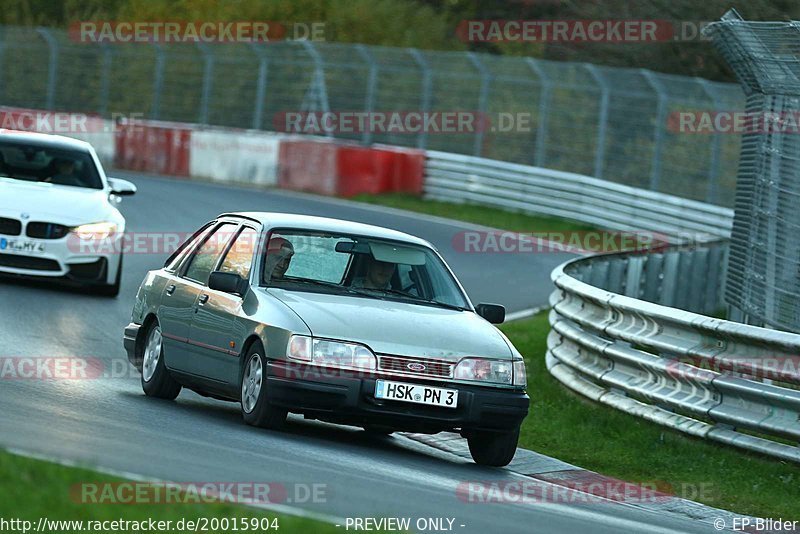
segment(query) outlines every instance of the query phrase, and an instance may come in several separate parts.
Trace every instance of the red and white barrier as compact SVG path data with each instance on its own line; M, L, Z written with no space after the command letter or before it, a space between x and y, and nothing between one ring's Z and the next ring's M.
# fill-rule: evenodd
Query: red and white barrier
M242 182L271 187L277 185L277 176L280 136L268 133L248 131L246 132L219 130L201 130L192 132L189 156L189 176L225 182Z
M351 196L362 193L404 192L422 194L425 154L422 150L385 146L365 147L336 140L309 136L290 136L258 131L208 127L191 124L136 120L112 122L93 115L0 107L0 128L52 133L85 140L93 145L104 165L120 169L231 183L246 183L269 187L275 186L327 195Z

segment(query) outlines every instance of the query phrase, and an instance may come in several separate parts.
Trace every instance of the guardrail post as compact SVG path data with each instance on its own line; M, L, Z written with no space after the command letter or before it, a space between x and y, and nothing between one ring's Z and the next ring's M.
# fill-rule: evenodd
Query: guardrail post
M206 44L197 42L197 46L203 55L204 68L200 106L198 121L199 124L208 124L209 121L208 116L209 107L211 96L211 90L213 81L214 59L214 55L211 53Z
M158 120L160 115L160 111L161 95L163 87L163 75L165 60L165 53L161 45L154 42L153 45L156 51L155 65L153 87L153 95L151 117L154 120Z
M302 105L303 111L314 111L316 105L311 103L312 100L318 100L322 111L325 113L330 112L325 79L325 63L312 41L308 40L302 40L301 43L315 64L315 68L314 77L306 94ZM332 137L331 131L326 131L324 136Z
M103 116L108 116L108 107L110 87L110 74L112 62L112 54L111 49L106 42L101 43L102 57L100 77L99 113Z
M47 28L39 27L35 31L40 34L47 43L49 50L48 77L48 84L46 92L46 107L50 110L54 109L55 105L55 92L57 80L57 73L59 57L59 44Z
M378 65L369 51L363 44L358 44L355 48L369 66L369 70L364 108L369 118L374 108L375 95L377 82L378 70ZM372 140L372 131L368 125L362 134L362 144L369 145ZM370 122L368 119L367 123L369 126Z
M656 93L658 98L657 115L654 131L654 148L651 166L650 189L654 191L659 191L661 174L661 163L666 125L666 118L668 94L665 90L663 85L656 75L651 71L644 69L640 69L641 74Z
M490 74L478 57L474 52L467 52L468 57L479 73L481 77L481 82L478 103L478 110L481 115L477 127L474 140L473 155L477 156L481 156L484 134L483 130L488 124L486 113L489 89Z
M604 161L605 157L607 125L608 121L608 112L610 97L610 88L607 82L599 71L596 66L589 64L583 64L601 88L601 97L600 110L598 120L598 128L597 143L594 166L594 177L601 179L603 175Z
M422 75L422 79L421 102L420 106L422 114L430 112L430 106L432 90L432 81L431 70L427 61L419 50L412 48L406 49L414 59L420 68ZM427 145L427 133L424 128L421 128L417 140L417 148L421 149L425 149Z
M712 134L713 138L712 142L711 151L710 169L707 186L706 201L712 204L716 204L718 200L718 185L720 169L721 137L719 131ZM720 102L715 92L708 81L700 78L695 78L701 86L704 92L713 102L715 110L719 112Z
M263 48L266 44L262 43L252 43L251 41L250 46L258 58L259 62L259 67L258 71L256 93L254 105L252 128L257 130L261 130L262 126L264 103L268 78L268 57Z
M537 134L535 150L534 164L539 167L545 167L546 149L546 140L548 133L549 105L552 86L550 79L535 59L528 57L526 61L528 65L536 74L541 84L541 88L539 102L539 118L537 126Z

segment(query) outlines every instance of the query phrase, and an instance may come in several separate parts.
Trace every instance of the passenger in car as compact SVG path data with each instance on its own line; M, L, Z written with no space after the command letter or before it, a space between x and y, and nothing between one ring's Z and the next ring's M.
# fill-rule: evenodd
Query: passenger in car
M280 237L273 237L268 243L263 272L263 277L266 282L283 279L290 265L294 252L294 248L291 242L284 238Z

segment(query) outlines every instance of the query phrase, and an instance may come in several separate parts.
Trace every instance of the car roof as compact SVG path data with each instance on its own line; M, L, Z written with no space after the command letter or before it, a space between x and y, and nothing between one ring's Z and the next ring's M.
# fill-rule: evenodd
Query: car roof
M23 143L31 145L52 148L88 151L91 149L91 145L87 142L72 138L59 135L14 130L0 129L0 142L5 141L9 141L15 143Z
M289 213L271 212L235 212L221 214L220 217L235 217L244 218L258 222L268 228L287 228L303 230L317 230L335 232L406 242L425 246L433 248L429 242L413 235L379 226L332 218L305 215Z

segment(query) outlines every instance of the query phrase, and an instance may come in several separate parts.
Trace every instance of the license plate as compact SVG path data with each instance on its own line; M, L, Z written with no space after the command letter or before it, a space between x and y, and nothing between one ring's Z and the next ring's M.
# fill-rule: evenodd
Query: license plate
M458 399L458 391L449 389L383 380L376 380L376 386L375 397L379 399L385 399L452 408L456 408Z
M32 254L36 255L45 253L45 244L38 241L19 239L14 239L0 238L0 251L15 254L23 254L28 255Z

